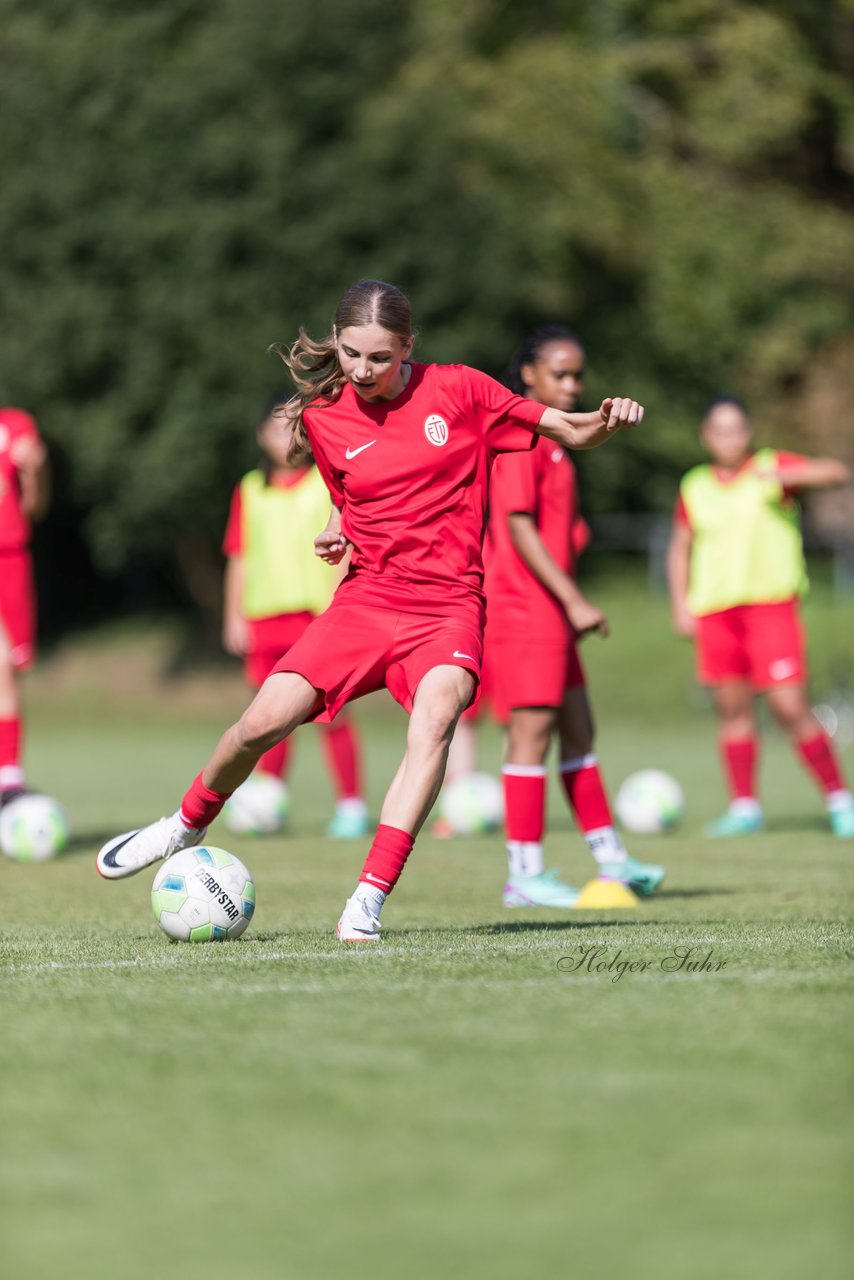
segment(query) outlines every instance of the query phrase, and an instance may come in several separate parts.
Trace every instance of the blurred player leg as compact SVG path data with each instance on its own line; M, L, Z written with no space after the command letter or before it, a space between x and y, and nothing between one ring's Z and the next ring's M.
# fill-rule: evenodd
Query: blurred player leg
M326 832L332 837L349 839L365 836L368 828L368 813L363 791L361 762L362 758L360 739L355 724L346 712L341 712L332 725L321 727L321 739L329 772L335 784L337 799L335 811Z
M507 759L502 769L505 804L505 828L508 863L508 875L503 892L503 905L510 907L546 906L558 908L571 908L577 899L578 890L558 880L556 871L544 871L543 842L545 828L547 773L545 762L557 717L554 707L525 707L511 710L508 731Z
M755 785L758 744L754 714L754 693L747 680L727 680L713 686L713 695L720 725L719 743L725 778L729 789L730 803L726 813L706 830L709 836L720 838L752 834L762 829L764 820Z
M561 779L568 802L602 878L617 880L628 885L637 893L648 895L660 886L665 876L664 867L653 864L646 864L628 855L615 828L609 800L596 756L593 752L594 730L592 713L585 684L576 684L566 690L559 716L559 730L561 761L559 768Z
M846 784L839 759L824 731L819 725L810 708L803 684L787 684L768 689L768 703L778 721L788 734L803 765L816 782L824 797L832 828L835 834L843 838L854 838L854 799Z

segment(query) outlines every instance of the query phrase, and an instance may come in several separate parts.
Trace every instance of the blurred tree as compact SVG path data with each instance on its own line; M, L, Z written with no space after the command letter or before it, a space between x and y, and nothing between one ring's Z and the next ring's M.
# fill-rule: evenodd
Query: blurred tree
M649 427L614 447L582 458L587 501L593 510L667 508L678 472L696 456L695 423L703 399L723 388L747 395L770 430L845 452L839 396L822 397L815 380L845 361L850 308L845 273L854 256L854 233L845 215L854 154L850 78L854 24L850 0L825 0L819 23L808 0L604 0L453 4L448 0L318 0L151 0L145 4L0 1L3 29L0 158L5 173L0 270L2 398L34 409L64 460L66 525L78 518L96 574L148 571L214 612L218 597L218 539L232 482L255 457L253 427L263 402L281 379L268 343L293 336L299 323L324 331L341 288L362 274L390 278L412 293L426 358L465 360L498 373L524 330L545 320L568 320L585 335L592 357L590 398L610 387L630 387L650 404ZM801 421L792 409L829 405L833 420Z

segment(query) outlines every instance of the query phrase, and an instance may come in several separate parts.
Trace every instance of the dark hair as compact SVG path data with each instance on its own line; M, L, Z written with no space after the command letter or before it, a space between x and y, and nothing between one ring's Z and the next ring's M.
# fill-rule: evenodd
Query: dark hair
M304 410L312 404L331 404L339 397L346 381L337 358L336 334L345 328L377 324L403 341L408 341L412 336L411 309L407 297L395 286L379 280L363 279L351 286L342 297L336 310L332 332L320 341L313 341L301 325L298 339L289 347L273 346L289 370L297 389L296 394L287 401L287 414L294 427L291 454L292 458L309 448L303 421Z
M547 345L557 341L570 342L584 352L584 346L575 333L565 326L554 324L539 326L525 338L515 353L502 379L505 385L519 395L525 395L529 389L521 377L521 370L524 365L535 363Z
M736 396L726 395L720 395L711 399L705 406L703 410L701 420L705 421L708 416L718 407L723 406L732 406L738 409L746 418L750 419L750 412L745 402Z

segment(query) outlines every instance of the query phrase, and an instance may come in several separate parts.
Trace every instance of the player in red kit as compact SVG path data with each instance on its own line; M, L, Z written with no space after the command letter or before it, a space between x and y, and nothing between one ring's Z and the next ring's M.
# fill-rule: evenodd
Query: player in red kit
M31 558L28 549L32 522L42 518L49 504L50 490L46 450L33 417L18 408L0 408L0 804L24 790L24 776L21 762L22 720L19 675L31 664L34 655L36 607Z
M284 357L299 389L287 407L295 451L309 446L334 501L328 526L317 538L318 555L336 564L352 545L351 565L326 612L316 619L269 676L243 717L223 735L209 762L187 791L177 814L107 842L98 855L98 870L108 878L122 878L179 849L199 843L231 793L246 778L261 754L306 720L329 720L349 701L385 686L410 714L405 754L383 803L380 822L357 885L338 923L337 936L343 941L372 941L378 937L380 909L397 881L441 785L448 747L459 715L473 697L480 674L484 612L482 546L489 476L497 453L529 449L539 433L572 448L593 448L616 430L642 421L643 409L629 398L606 399L595 414L571 415L533 403L467 366L421 365L410 360L414 340L408 301L397 288L379 281L363 280L350 288L339 303L332 332L319 343L303 332Z
M588 633L608 634L607 622L600 610L584 597L575 580L575 560L590 536L580 514L575 470L563 447L541 436L530 451L505 455L496 460L492 480L488 537L485 551L488 610L487 644L494 710L508 728L506 758L502 770L509 875L502 895L505 907L572 907L579 893L543 867L546 796L546 757L555 736L560 746L560 775L566 797L603 878L619 880L644 895L653 892L664 878L663 868L642 863L628 855L615 829L610 804L594 750L593 718L577 641ZM577 337L562 326L550 325L532 332L515 354L506 381L513 391L564 412L574 412L583 387L586 355Z

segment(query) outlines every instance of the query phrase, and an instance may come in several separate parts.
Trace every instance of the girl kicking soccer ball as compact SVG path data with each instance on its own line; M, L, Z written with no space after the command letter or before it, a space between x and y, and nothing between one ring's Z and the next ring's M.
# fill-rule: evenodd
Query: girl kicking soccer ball
M288 406L295 451L310 447L335 504L326 529L317 539L318 555L335 565L352 545L351 566L326 612L314 620L272 672L241 719L225 732L207 765L189 787L176 814L110 840L97 855L98 871L108 878L123 878L178 850L198 844L234 789L244 781L262 754L307 720L329 721L346 702L385 686L410 714L405 753L384 801L380 821L358 882L338 922L337 935L343 941L374 941L379 935L381 907L397 882L441 785L449 743L461 711L471 702L480 676L484 614L482 544L490 470L498 453L530 449L539 434L570 448L590 448L642 420L643 408L630 398L607 398L594 413L570 414L535 403L465 365L425 365L410 361L414 340L408 300L395 286L365 279L349 289L339 304L331 333L318 343L303 332L284 357L299 390Z

